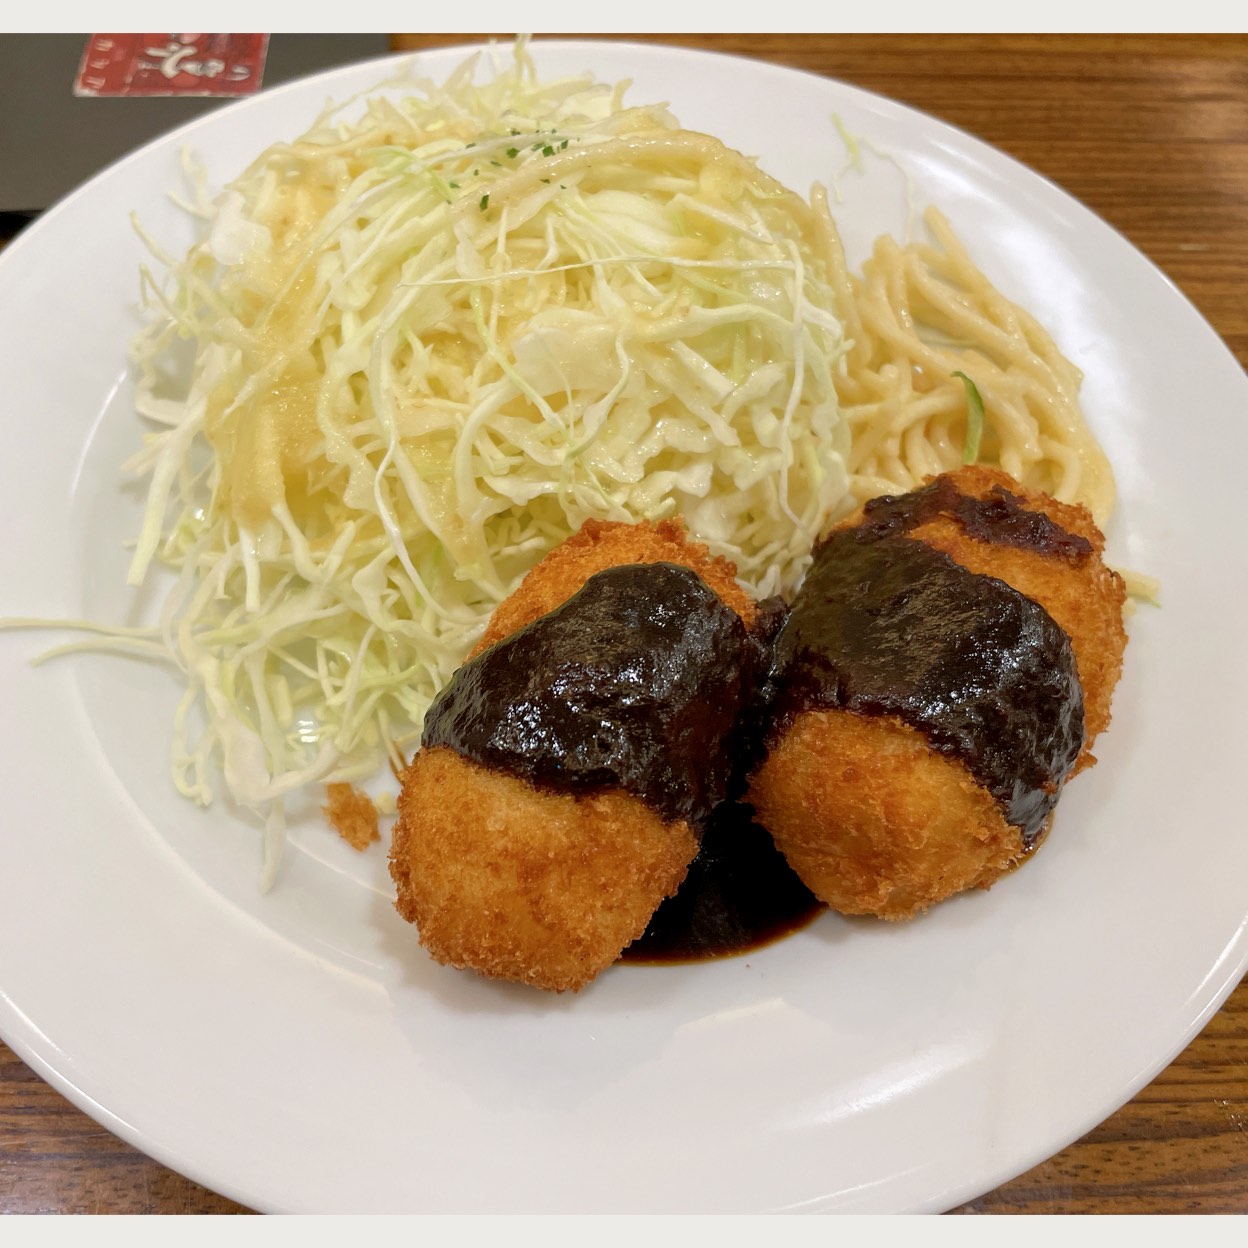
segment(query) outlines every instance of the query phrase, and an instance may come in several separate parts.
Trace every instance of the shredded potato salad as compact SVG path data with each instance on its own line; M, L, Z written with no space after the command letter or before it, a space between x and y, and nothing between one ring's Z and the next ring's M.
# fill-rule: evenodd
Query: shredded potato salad
M132 463L151 483L129 579L139 585L157 563L177 572L156 639L184 670L188 685L177 717L172 764L179 789L206 804L218 769L234 798L266 819L265 874L271 880L281 854L285 798L308 784L363 780L414 745L425 709L479 636L492 609L542 555L591 517L628 521L682 515L692 535L735 562L741 582L761 596L794 587L821 525L848 502L848 435L833 383L846 349L811 206L714 138L682 130L664 109L625 107L622 88L583 78L540 82L521 46L511 65L487 82L470 61L445 82L388 91L323 116L303 138L273 146L212 202L201 241L183 258L162 254L143 280L152 317L136 344L140 411L158 425ZM170 392L168 358L193 348L189 385Z

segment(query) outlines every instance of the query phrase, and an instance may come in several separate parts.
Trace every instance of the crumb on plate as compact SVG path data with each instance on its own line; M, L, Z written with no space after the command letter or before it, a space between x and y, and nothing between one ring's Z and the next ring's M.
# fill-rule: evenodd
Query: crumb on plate
M326 786L327 804L321 808L331 824L342 838L355 850L362 852L372 843L380 839L377 808L367 794L346 783L334 783Z

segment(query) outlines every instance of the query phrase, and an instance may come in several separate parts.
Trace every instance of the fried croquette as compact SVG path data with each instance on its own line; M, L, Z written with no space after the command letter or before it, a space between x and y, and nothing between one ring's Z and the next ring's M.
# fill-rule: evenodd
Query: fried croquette
M1103 562L1105 539L1084 505L1063 503L1036 490L1027 489L1000 470L972 464L934 479L948 486L930 518L907 530L910 536L943 551L968 570L998 578L1040 604L1070 637L1083 690L1086 738L1078 769L1095 764L1090 745L1110 723L1112 696L1121 674L1126 641L1123 614L1126 587L1122 577ZM1078 542L1023 545L1001 539L1002 531L966 523L956 512L958 496L1000 505L1011 497L1021 502L1023 512L1042 515ZM879 505L870 503L837 527L856 527Z
M619 957L684 878L710 814L726 796L735 761L732 737L762 669L765 650L742 620L753 604L734 583L732 565L685 541L679 525L596 525L547 556L496 614L491 636L453 677L426 715L421 748L404 776L390 862L401 914L416 924L422 944L441 962L555 991L581 988Z
M987 565L999 551L1010 572L1065 600L1093 581L1082 565L1100 556L1092 538L1064 527L1078 518L1042 510L1003 486L1001 477L976 471L936 479L912 494L878 500L824 538L776 644L776 696L764 759L751 776L748 799L799 877L822 901L843 912L904 919L967 887L988 886L1039 843L1061 790L1084 751L1087 736L1082 683L1072 639L1043 605ZM967 567L948 546L967 552ZM1113 654L1113 638L1099 645Z
M574 534L555 547L532 568L514 592L495 609L484 634L470 654L471 658L502 638L545 615L574 594L590 576L611 567L666 562L692 569L750 628L755 621L756 603L735 579L736 568L727 558L711 556L706 546L689 539L683 521L675 519L634 524L590 519Z
M819 899L844 914L868 914L892 920L909 918L950 895L977 886L987 887L1022 858L1024 847L1020 830L1006 823L999 805L960 762L932 750L924 734L892 717L871 717L835 711L810 711L798 716L752 778L750 798L759 822L768 829L796 874Z
M698 838L687 822L667 822L637 798L620 790L588 794L555 794L471 761L444 747L419 751L409 769L401 794L390 864L400 914L418 927L421 942L438 962L553 991L579 990L613 962L644 930L660 900L675 893L697 851Z

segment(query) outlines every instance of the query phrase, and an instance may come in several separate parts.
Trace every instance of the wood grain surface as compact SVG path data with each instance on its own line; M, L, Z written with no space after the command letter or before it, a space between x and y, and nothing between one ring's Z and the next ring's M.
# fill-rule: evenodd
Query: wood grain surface
M1091 207L1156 263L1214 326L1243 366L1248 359L1248 36L1100 35L750 35L627 36L758 57L830 76L891 97L959 126L1027 164ZM961 1207L960 1213L1248 1212L1248 981L1244 982L1184 1052L1133 1100L1083 1138L1021 1176ZM0 1212L234 1213L246 1211L136 1152L76 1109L0 1044ZM481 35L403 35L394 37L395 47L415 48L476 41Z

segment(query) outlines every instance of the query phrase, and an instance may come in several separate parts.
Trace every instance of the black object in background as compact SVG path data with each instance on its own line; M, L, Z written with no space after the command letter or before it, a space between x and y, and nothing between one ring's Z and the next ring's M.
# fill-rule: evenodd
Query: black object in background
M0 238L12 235L23 221L45 209L112 162L162 134L202 114L236 101L227 97L76 97L72 90L88 34L0 35L0 36ZM387 34L275 34L270 37L261 90L331 68L385 55L390 49Z

